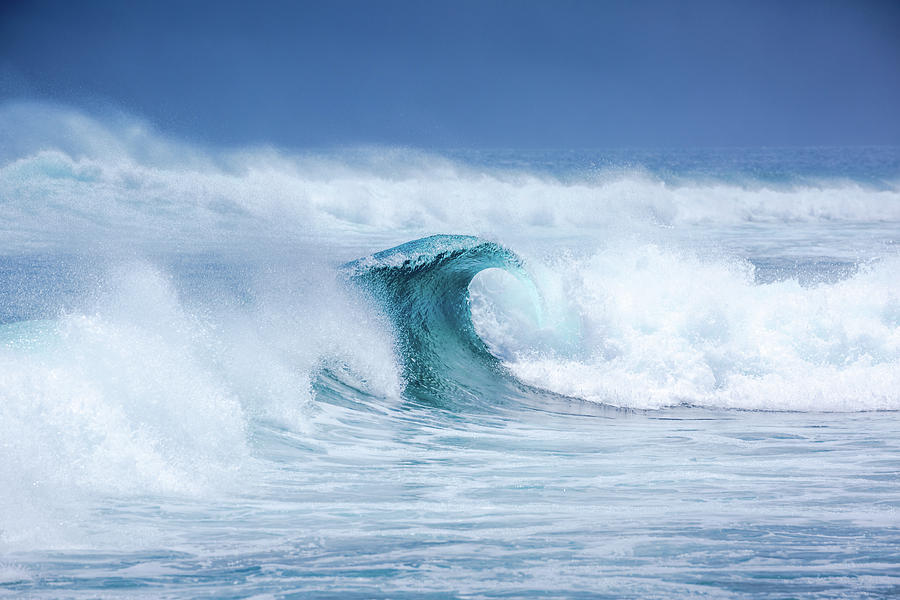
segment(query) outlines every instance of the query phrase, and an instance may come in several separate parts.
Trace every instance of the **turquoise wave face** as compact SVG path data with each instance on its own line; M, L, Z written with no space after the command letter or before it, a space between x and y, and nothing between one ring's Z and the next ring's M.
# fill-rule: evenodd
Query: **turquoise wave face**
M522 391L524 386L512 377L477 334L472 322L469 293L469 285L477 274L488 269L502 269L525 281L530 281L519 257L501 245L472 236L458 235L435 235L403 244L345 264L344 269L351 279L369 293L389 316L395 328L398 349L403 362L403 374L407 384L407 394L434 404L483 403L485 397L502 398L510 396L503 391Z

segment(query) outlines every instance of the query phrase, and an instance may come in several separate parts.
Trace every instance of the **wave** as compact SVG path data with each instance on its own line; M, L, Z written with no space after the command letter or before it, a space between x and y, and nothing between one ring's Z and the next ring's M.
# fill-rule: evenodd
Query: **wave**
M332 273L306 264L301 270L270 270L242 283L253 289L248 301L205 281L203 298L192 295L175 276L146 262L130 262L109 267L83 310L65 312L55 318L0 324L0 435L4 449L0 473L0 543L48 546L84 543L80 524L85 516L86 498L175 496L204 497L236 489L259 471L253 451L260 426L306 431L326 370L335 374L355 391L385 398L398 397L401 388L390 329Z
M720 409L799 411L900 410L900 261L896 254L900 193L896 172L872 177L722 177L690 173L676 177L630 165L564 173L401 149L375 148L297 154L268 148L225 150L173 141L130 117L94 118L63 108L29 104L0 106L0 188L0 435L5 449L0 477L0 540L49 547L78 527L90 505L80 499L105 495L202 495L238 486L254 471L256 435L267 426L305 433L326 403L353 408L419 403L463 414L502 404L513 411L566 398L630 409L657 409L686 405ZM715 236L728 226L740 228L738 252ZM320 428L303 443L328 445Z
M829 411L900 410L900 301L895 284L900 276L900 259L885 260L836 281L803 284L795 277L761 284L747 261L713 261L648 245L619 247L581 258L561 257L549 264L524 260L499 244L468 236L439 236L417 240L344 265L351 277L370 291L393 319L410 393L433 401L464 398L497 403L533 388L608 405L643 409L687 405L721 408Z
M538 255L472 236L440 235L417 240L332 268L302 262L295 269L268 263L244 281L233 264L227 279L239 296L197 276L211 272L207 263L192 268L184 280L144 261L121 264L107 271L87 308L65 312L55 318L0 325L0 434L7 448L0 471L0 537L6 544L64 545L88 509L82 499L102 495L204 495L241 485L256 471L253 448L261 426L306 433L304 444L326 444L308 425L326 402L362 411L418 403L463 415L499 407L514 411L542 405L557 410L561 397L630 409L656 409L685 405L724 409L795 411L900 410L900 260L887 258L829 280L803 282L793 276L761 283L749 261L717 259L651 244L619 244L600 251Z
M4 225L2 251L61 246L67 248L145 244L152 248L190 249L294 241L299 229L309 238L362 235L397 241L441 231L481 234L561 235L568 233L629 230L702 224L717 225L854 222L900 223L900 174L888 170L881 178L807 177L779 182L744 174L738 177L694 175L671 177L629 164L564 174L440 156L408 149L368 148L315 153L291 153L268 148L221 150L169 140L139 121L123 117L100 120L64 108L35 105L8 105L0 109L0 131L12 142L0 157L0 220Z
M404 364L403 372L408 392L417 398L457 407L465 400L482 404L498 403L511 394L502 387L511 383L499 360L491 354L475 330L470 311L469 286L475 276L486 269L500 269L528 282L519 257L503 246L471 236L453 235L434 235L379 252L343 265L344 272L358 285L364 287L391 318Z

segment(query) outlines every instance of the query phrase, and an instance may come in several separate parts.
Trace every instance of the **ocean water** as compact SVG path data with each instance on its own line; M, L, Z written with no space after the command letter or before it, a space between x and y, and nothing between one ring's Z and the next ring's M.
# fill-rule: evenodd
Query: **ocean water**
M127 117L92 118L65 108L26 104L0 108L0 441L0 596L47 598L516 598L879 598L900 595L900 148L440 151L372 147L298 153L270 148L210 148L168 138Z

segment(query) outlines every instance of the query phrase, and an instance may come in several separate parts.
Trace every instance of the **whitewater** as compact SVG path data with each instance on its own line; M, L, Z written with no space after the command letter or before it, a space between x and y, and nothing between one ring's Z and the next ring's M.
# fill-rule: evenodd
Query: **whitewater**
M20 102L0 109L0 595L46 598L445 598L538 597L681 598L888 597L900 593L900 151L891 147L668 150L442 150L360 147L301 152L269 147L218 148L166 137L147 123L123 114L90 115L61 106Z

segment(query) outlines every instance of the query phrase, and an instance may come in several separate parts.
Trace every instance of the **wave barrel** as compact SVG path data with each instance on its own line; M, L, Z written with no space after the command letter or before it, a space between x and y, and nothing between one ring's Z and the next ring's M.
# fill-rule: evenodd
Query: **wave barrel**
M468 287L474 276L485 269L500 268L521 276L523 272L521 259L501 245L472 236L452 235L436 235L406 243L348 263L343 268L350 278L368 292L387 313L396 329L398 348L404 362L404 374L407 384L407 394L433 404L484 403L485 391L516 384L478 336L471 321Z

